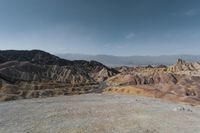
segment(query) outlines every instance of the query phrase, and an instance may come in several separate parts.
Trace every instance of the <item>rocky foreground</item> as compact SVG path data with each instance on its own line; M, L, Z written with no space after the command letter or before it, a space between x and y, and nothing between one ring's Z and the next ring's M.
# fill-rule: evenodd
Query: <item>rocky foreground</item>
M50 98L21 100L0 103L0 132L3 133L178 133L199 133L200 129L199 122L200 124L200 108L181 104L177 104L170 102L152 98L135 96L103 94L82 94L84 95L68 96L62 96Z

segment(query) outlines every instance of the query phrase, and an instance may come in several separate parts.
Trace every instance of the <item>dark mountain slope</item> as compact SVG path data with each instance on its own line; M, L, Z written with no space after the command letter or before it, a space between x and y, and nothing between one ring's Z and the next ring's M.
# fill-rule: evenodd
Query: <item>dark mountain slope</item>
M70 94L74 93L70 87L77 86L85 86L97 84L102 81L118 73L115 69L109 68L98 62L94 61L85 61L81 60L73 61L66 60L50 54L46 52L38 50L27 51L8 50L4 51L0 51L0 81L1 79L0 85L1 89L0 90L0 98L8 96L13 95L18 99L19 97L24 98L40 97L42 95L41 91L46 91L51 88L51 95L57 94L57 92L63 90L58 94ZM83 93L86 91L80 89L76 93ZM17 90L18 94L11 93L16 92ZM7 94L8 90L12 90ZM45 95L49 96L49 92ZM14 98L7 98L12 100ZM35 94L37 91L37 95Z
M32 51L24 50L3 50L5 51L0 51L0 57L4 58L3 59L2 63L3 62L10 61L15 61L13 60L20 61L28 61L35 64L46 65L60 65L62 66L67 65L71 65L72 63L72 61L62 59L58 57L43 51L39 50L30 50Z

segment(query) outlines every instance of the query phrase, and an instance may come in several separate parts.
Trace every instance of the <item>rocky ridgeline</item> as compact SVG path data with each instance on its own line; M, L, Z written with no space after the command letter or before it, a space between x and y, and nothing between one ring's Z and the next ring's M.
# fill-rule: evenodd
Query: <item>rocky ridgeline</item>
M0 88L1 86L0 94L0 98L3 100L7 99L11 100L20 98L20 99L25 98L31 98L43 96L43 91L50 89L52 91L46 92L45 96L49 96L54 95L64 94L68 94L80 93L88 92L81 89L78 91L70 87L87 86L96 85L100 82L105 80L109 77L113 76L118 73L116 70L109 68L98 62L94 61L73 61L65 60L40 50L24 51L6 50L8 51L0 51ZM59 92L59 88L61 88L62 92ZM52 92L54 88L55 92Z
M194 76L199 76L200 74L200 63L198 62L187 62L181 59L178 59L177 63L174 65L170 67L169 68L168 70L172 72L180 74L184 74Z

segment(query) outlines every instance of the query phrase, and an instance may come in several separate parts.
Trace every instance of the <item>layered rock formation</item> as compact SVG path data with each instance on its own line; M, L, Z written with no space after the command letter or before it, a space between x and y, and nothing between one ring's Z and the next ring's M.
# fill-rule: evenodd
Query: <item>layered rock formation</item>
M42 51L37 50L27 51L19 51L9 50L7 51L0 51L0 100L4 101L7 100L11 100L29 98L47 97L61 95L82 94L92 92L101 92L100 90L106 86L110 86L103 91L106 92L113 92L137 95L142 95L177 101L186 102L194 104L200 104L200 63L196 62L192 63L179 59L175 65L169 67L162 65L154 66L132 67L128 67L124 66L113 69L95 61L85 61L81 60L73 61L66 60Z
M45 92L52 95L58 91L60 87L65 93L73 93L76 91L68 91L69 88L73 90L73 89L69 87L80 86L85 86L98 84L98 82L104 81L109 77L113 76L118 73L116 70L109 68L98 62L94 61L72 61L61 59L55 56L50 54L43 51L36 50L28 51L18 51L10 50L6 51L0 51L0 78L1 82L0 97L4 97L4 100L7 95L14 95L14 99L18 99L18 97L23 98L39 97L44 95L40 93L40 90L44 91L45 90L51 89L52 92ZM28 92L33 92L30 96L26 96ZM55 92L52 91L54 88ZM33 94L36 92L38 94ZM81 91L77 93L82 93Z
M103 91L107 92L113 92L130 94L139 95L151 96L159 98L182 102L185 102L193 104L200 104L200 83L199 64L198 62L194 63L189 63L179 59L176 64L167 68L165 67L153 67L155 68L147 67L127 68L125 69L119 74L110 78L105 82L110 86Z

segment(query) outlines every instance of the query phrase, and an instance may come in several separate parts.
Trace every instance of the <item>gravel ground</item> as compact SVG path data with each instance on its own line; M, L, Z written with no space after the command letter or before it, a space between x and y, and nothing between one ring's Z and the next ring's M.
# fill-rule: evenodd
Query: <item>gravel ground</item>
M182 104L178 104L151 98L135 96L131 96L116 94L83 94L85 95L67 96L63 96L51 98L22 100L7 102L0 102L0 133L178 133L200 133L200 108Z

